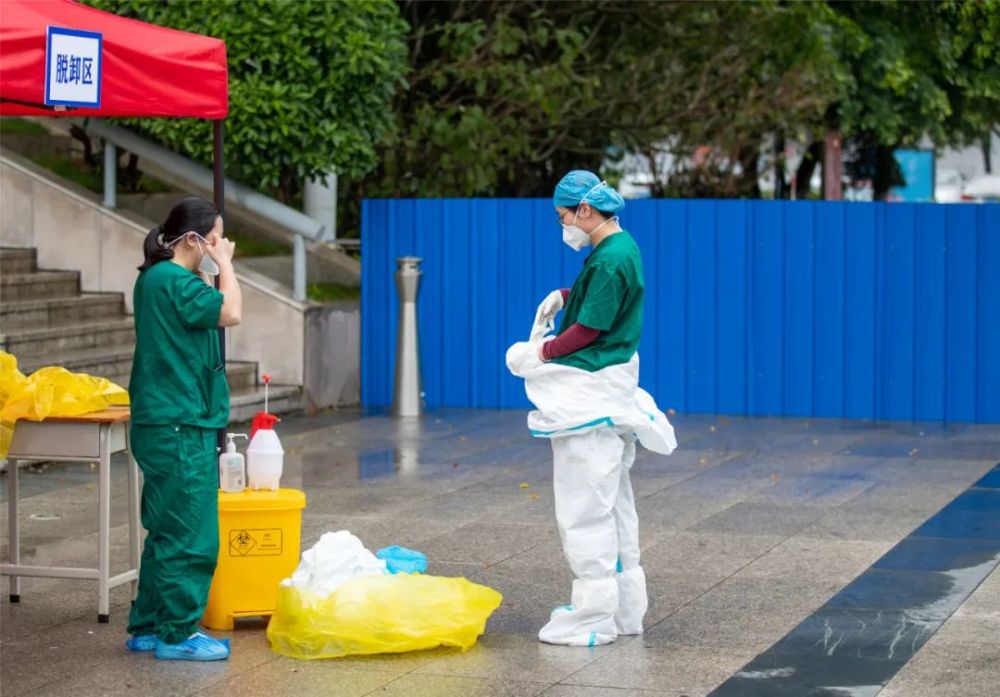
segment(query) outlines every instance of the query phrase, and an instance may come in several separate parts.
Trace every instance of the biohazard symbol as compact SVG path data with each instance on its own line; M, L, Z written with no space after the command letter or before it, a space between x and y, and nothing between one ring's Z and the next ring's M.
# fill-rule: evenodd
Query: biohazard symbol
M251 536L247 530L240 530L238 531L230 531L230 544L231 554L237 556L247 556L256 544L256 540Z
M237 529L229 530L229 556L242 557L279 556L283 553L283 531L279 528L271 529Z

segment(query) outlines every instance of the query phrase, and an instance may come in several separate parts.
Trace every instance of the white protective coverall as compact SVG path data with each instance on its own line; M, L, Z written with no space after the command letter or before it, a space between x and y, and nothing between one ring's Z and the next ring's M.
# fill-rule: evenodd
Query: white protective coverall
M590 372L574 367L542 362L537 351L552 323L539 307L529 341L512 345L505 356L509 371L525 380L526 393L536 408L527 417L531 435L550 439L553 447L555 511L564 552L575 577L570 605L556 608L538 636L542 642L592 647L614 641L618 635L641 634L648 602L644 572L640 564L637 514L630 478L637 442L654 452L668 456L677 446L672 426L648 393L638 387L639 361L637 353L628 363Z

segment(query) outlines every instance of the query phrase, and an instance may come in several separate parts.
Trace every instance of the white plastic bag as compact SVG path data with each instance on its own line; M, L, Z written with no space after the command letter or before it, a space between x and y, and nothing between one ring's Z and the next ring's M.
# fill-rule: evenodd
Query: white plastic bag
M378 576L388 573L385 561L378 558L368 550L358 538L349 532L344 530L333 533L325 533L314 546L302 554L301 562L291 577L281 582L283 586L297 588L323 597L327 596L350 579L357 576Z

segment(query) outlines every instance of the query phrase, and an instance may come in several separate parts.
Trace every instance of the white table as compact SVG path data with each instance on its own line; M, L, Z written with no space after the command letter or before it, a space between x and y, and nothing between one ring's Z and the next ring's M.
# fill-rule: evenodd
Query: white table
M109 589L131 582L133 598L136 592L140 557L139 486L139 470L130 450L129 427L130 410L126 407L119 407L74 417L52 417L38 422L23 420L17 421L8 455L9 563L0 564L0 575L10 576L10 599L12 603L20 602L20 577L37 577L98 580L98 623L109 622ZM24 565L20 563L18 516L18 461L98 462L98 533L97 568L80 568ZM110 455L122 451L127 452L130 569L113 577L110 573Z

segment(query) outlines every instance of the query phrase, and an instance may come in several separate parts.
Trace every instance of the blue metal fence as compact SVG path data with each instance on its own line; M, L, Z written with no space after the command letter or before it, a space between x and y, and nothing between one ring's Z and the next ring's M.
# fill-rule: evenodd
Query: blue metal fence
M764 415L1000 422L1000 206L805 202L645 200L629 202L621 221L643 249L646 280L645 331L640 349L642 382L662 406L688 412ZM391 402L397 306L393 275L397 255L422 256L425 275L418 307L424 384L429 407L527 408L522 382L506 373L503 354L510 343L527 338L537 303L552 289L570 286L585 257L565 247L549 200L518 199L365 200L362 210L362 401L372 407Z

